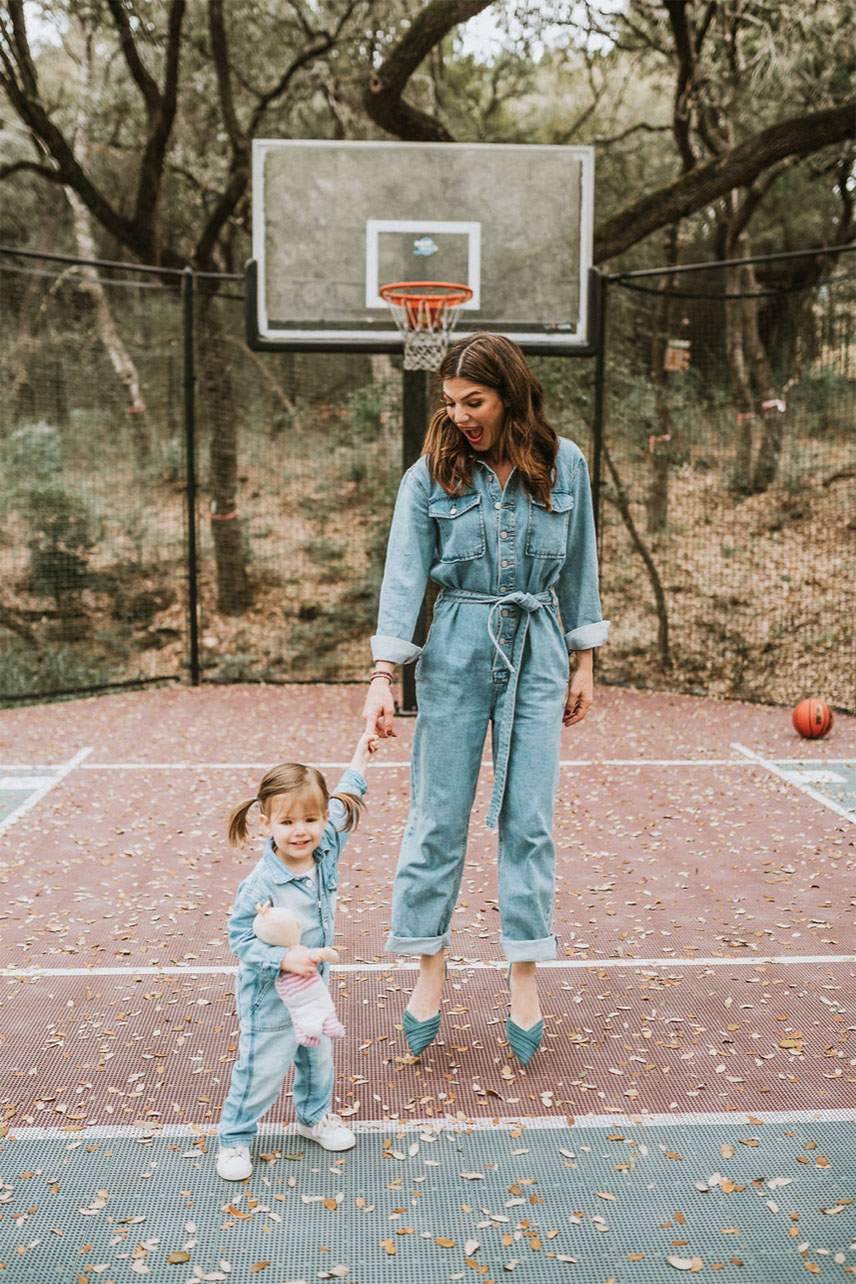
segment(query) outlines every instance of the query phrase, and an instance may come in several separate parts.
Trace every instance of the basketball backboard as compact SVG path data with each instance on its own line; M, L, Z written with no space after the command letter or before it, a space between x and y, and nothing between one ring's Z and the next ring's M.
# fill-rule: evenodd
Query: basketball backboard
M593 150L589 147L300 140L255 140L253 146L253 257L248 272L248 342L258 350L401 351L402 341L377 290L393 281L442 281L466 284L474 293L460 310L458 335L482 329L503 332L531 353L573 353L589 347L588 277L591 260L593 201Z

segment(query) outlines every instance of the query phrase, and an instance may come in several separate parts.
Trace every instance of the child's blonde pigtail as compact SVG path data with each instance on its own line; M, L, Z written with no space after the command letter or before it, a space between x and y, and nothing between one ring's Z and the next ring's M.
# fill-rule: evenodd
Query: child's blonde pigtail
M331 799L335 798L341 803L345 811L344 822L336 826L341 832L350 832L356 830L359 823L361 812L365 805L362 798L349 792L333 793Z
M247 818L251 807L259 800L256 796L234 808L229 817L228 828L228 840L231 847L237 849L245 846L248 832Z

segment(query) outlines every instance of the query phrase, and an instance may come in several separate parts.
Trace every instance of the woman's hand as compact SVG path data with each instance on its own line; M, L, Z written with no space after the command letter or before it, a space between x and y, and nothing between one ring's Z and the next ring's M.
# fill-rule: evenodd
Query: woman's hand
M371 680L364 705L363 716L366 726L366 733L370 736L376 736L382 738L395 737L393 723L395 708L391 690L391 682L385 677L380 676Z
M563 716L563 726L569 726L579 722L584 718L593 701L594 686L593 675L593 651L578 651L576 668L570 677Z

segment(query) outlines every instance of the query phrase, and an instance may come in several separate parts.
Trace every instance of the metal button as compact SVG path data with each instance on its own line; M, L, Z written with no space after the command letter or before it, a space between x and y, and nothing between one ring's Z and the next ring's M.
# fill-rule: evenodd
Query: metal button
M496 509L500 509L502 508L502 504L498 501L494 503L494 508Z
M456 515L457 511L456 507L454 505L450 510L450 515Z
M507 560L503 560L501 563L501 567L505 568L509 564Z
M509 535L508 531L503 530L500 534L502 539L506 539Z
M511 614L510 610L506 609L501 610L501 614L503 617L507 617Z

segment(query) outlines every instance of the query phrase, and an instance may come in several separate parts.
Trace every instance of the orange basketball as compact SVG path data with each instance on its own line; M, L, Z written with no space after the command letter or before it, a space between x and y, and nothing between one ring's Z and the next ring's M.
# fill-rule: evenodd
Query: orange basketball
M816 698L807 698L798 703L792 713L792 721L794 728L801 737L813 739L825 737L832 727L834 719L832 711L823 700Z

